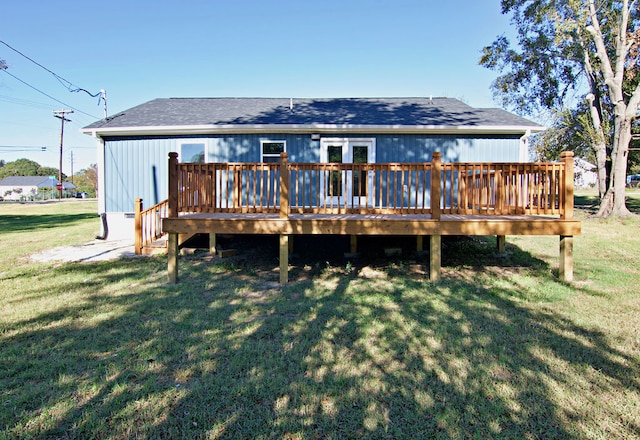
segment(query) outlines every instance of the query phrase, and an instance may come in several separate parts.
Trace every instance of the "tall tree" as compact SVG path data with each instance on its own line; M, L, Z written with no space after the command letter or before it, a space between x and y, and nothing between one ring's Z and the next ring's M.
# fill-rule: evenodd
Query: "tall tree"
M625 180L632 124L637 115L640 104L640 81L628 72L637 72L640 61L638 50L640 43L639 21L640 13L636 0L533 0L501 0L502 13L511 15L518 34L518 50L514 49L506 37L500 36L491 45L484 48L480 65L500 71L500 75L493 83L494 94L502 99L503 104L523 113L531 113L541 110L560 110L574 99L573 91L578 91L585 82L588 89L584 97L592 135L590 139L598 167L601 202L598 214L602 216L621 216L630 215L625 203ZM606 124L612 126L610 143L607 138ZM611 167L606 166L607 160L611 161Z
M43 167L35 161L24 158L13 161L4 163L4 166L0 167L0 178L12 176L58 176L58 169L51 167ZM67 176L63 173L63 181Z
M96 164L91 164L87 169L83 169L74 175L74 182L76 186L78 192L87 192L91 197L95 197L97 193L98 173Z

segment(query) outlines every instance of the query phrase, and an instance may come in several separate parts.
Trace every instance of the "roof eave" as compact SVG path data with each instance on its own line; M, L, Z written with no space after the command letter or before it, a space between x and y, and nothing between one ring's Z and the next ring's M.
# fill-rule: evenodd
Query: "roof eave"
M524 134L542 132L546 127L535 125L463 125L459 126L441 125L363 125L341 124L261 124L245 125L230 124L226 125L206 125L122 127L88 128L81 129L83 133L96 137L123 136L152 136L175 135L241 134L282 133L318 134L355 133L363 134L376 133L385 134L392 133L415 134Z

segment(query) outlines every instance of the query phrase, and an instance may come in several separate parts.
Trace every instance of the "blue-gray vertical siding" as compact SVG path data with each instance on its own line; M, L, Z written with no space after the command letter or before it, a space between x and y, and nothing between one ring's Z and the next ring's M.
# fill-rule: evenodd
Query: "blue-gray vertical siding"
M204 142L208 145L207 158L208 162L257 162L261 160L260 140L285 140L290 162L318 162L320 157L320 141L312 141L309 134L275 134L218 135L195 137L162 137L144 139L128 138L105 138L105 200L107 212L132 212L135 199L141 197L146 207L167 198L167 161L169 152L178 151L181 142ZM429 162L434 151L442 151L444 162L514 162L519 161L520 135L488 136L472 136L401 134L403 135L337 134L322 136L341 138L376 138L376 162Z

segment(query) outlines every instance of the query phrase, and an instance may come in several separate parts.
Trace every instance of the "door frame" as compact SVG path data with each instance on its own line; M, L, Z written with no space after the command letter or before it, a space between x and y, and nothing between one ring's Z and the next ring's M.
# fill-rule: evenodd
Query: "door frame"
M373 172L369 170L367 181L367 195L357 198L353 197L353 171L344 171L341 179L342 185L342 194L339 196L331 196L327 194L328 186L326 183L329 177L328 173L320 179L321 201L327 205L339 207L368 206L373 206ZM353 147L365 145L368 147L367 154L367 163L375 163L376 159L376 138L356 138L331 137L320 139L320 163L329 163L328 150L330 146L342 146L342 163L353 163Z

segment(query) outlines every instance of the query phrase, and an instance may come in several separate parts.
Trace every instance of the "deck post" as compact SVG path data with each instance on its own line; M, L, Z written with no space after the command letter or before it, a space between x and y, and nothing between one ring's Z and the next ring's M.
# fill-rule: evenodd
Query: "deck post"
M142 218L141 213L143 210L143 198L136 198L134 204L134 251L136 255L142 255Z
M572 219L574 214L574 153L570 151L561 152L561 160L564 165L564 179L561 183L564 190L562 196L563 206L561 210L561 218L566 219ZM559 276L562 281L567 282L573 281L573 270L574 266L573 259L573 236L566 236L560 235L559 264Z
M561 207L561 218L568 219L573 218L574 210L574 153L571 151L565 151L561 153L561 160L564 165L564 181L560 183L564 189L563 199L563 207Z
M430 235L430 258L429 279L432 281L439 281L441 276L441 235Z
M357 235L351 235L350 238L350 253L353 254L357 253Z
M168 217L178 217L178 211L179 188L178 177L178 153L172 152L169 153L168 168L169 173L168 178Z
M497 247L497 252L501 254L505 252L506 246L506 236L502 235L497 235L496 239Z
M439 220L441 216L441 174L442 170L441 157L441 152L437 151L432 154L430 188L430 199L431 217L435 220Z
M168 202L167 217L178 217L178 192L179 188L178 179L178 154L175 152L170 152L168 162ZM178 262L179 246L177 233L169 233L167 244L168 266L168 278L170 283L177 283L178 279Z
M424 247L423 242L423 237L422 235L418 235L417 237L416 235L416 252L419 252L417 253L423 252Z
M430 188L430 202L431 218L434 220L440 220L442 211L441 204L441 174L442 170L441 157L441 152L437 151L432 154ZM441 235L430 235L430 260L429 277L431 281L439 281L441 276Z
M280 246L279 253L280 275L280 284L284 284L288 283L288 253L289 249L288 245L289 239L289 235L285 234L280 234L279 242Z
M216 255L216 251L217 239L216 234L210 231L209 236L209 253L212 255Z
M287 218L289 213L289 184L288 155L285 151L280 154L280 218Z
M168 258L168 281L173 284L177 283L178 279L178 256L179 252L178 239L178 233L169 233L168 236L167 248Z
M573 236L560 236L560 247L559 270L559 276L561 280L565 282L569 282L573 281Z

